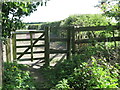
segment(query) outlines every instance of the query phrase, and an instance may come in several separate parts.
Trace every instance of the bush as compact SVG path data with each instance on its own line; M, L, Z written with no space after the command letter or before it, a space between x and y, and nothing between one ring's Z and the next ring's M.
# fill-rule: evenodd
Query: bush
M70 86L68 84L68 80L66 79L62 79L64 80L58 82L60 83L56 85L56 88L59 89L65 89L63 90L67 89L66 90L70 89Z
M20 89L35 89L34 85L32 81L32 77L31 79L30 74L28 71L24 71L20 69L23 68L24 68L26 67L22 65L18 65L17 63L4 63L4 69L3 84L3 90L7 90Z
M100 15L102 14L82 14L80 15L72 15L65 19L65 21L63 25L71 25L83 27L94 26L102 26L105 25L103 26L108 25L108 22L111 21L105 18L107 17Z
M100 60L102 59L96 60L96 59L92 57L92 61L90 62L81 62L81 63L78 68L75 68L73 73L71 73L70 77L69 75L67 79L64 79L57 84L56 87L57 88L66 88L66 86L70 86L67 88L72 88L76 90L78 90L89 89L87 90L94 88L116 88L120 87L119 84L120 83L119 78L120 78L119 75L119 70L110 64L105 61L106 60ZM115 65L118 66L118 64Z

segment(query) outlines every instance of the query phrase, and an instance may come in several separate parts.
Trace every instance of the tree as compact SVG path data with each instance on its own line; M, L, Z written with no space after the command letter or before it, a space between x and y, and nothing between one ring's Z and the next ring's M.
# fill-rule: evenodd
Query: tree
M2 25L3 37L6 37L4 38L9 37L10 37L10 32L12 31L16 31L14 30L19 29L23 27L22 21L21 20L20 21L21 17L31 15L29 14L36 10L36 8L40 3L39 2L35 3L27 2L4 2L2 5L2 9L3 7L2 12L2 18L3 16L2 21Z
M39 4L43 5L43 3L45 3L46 6L46 2L49 0L47 0L44 2L42 0L40 1L42 2L6 2L0 3L0 90L1 90L2 84L2 69L3 63L2 65L3 61L2 56L3 55L2 48L2 38L10 37L11 33L10 35L11 31L15 31L16 29L20 29L23 25L22 21L21 20L20 21L21 17L31 15L29 14L36 10L38 9L36 9ZM1 16L2 13L2 18Z
M2 4L0 2L0 90L2 87L2 65L3 61L2 54L2 38L1 40L2 34L2 26L1 21L2 17L1 19L1 14Z
M120 23L120 1L118 0L101 0L100 4L97 6L100 7L103 12L104 15L111 18L115 18L115 19L118 23L119 25Z
M41 5L41 6L45 4L46 6L46 2L49 0L42 1L44 0L41 0L41 2L4 2L2 5L2 27L3 35L2 33L3 37L7 38L5 37L10 37L10 33L11 31L15 31L16 29L20 29L24 26L21 20L22 17L27 16L28 16L33 12L37 10L37 8L36 10L37 6Z
M79 15L73 15L68 17L65 21L64 25L71 25L83 27L90 26L99 26L108 25L109 20L107 19L105 18L107 17L100 15L102 14L83 14Z

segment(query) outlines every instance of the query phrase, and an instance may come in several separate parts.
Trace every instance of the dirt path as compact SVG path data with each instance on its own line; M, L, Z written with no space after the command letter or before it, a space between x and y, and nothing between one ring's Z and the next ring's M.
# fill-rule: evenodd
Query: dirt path
M39 69L36 69L32 67L30 67L29 70L31 73L32 78L33 77L37 90L38 88L39 90L46 87L45 85L47 81L44 76L40 71Z
M47 80L44 75L41 71L41 69L44 63L41 63L37 61L35 62L36 61L32 62L28 61L30 62L26 61L28 62L24 61L25 62L21 61L23 62L18 62L18 64L22 64L30 66L28 68L24 68L23 70L31 72L30 73L30 74L34 81L33 81L35 84L35 88L36 86L37 90L43 90L45 87L47 90L47 84L48 86ZM36 65L36 63L37 63L37 64Z

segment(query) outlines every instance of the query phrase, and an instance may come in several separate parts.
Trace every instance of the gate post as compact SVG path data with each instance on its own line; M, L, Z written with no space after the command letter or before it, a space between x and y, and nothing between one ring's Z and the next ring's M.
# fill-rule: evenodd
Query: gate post
M16 61L17 57L16 59L16 33L14 32L12 32L12 43L13 55L13 61Z
M67 29L67 60L69 60L71 55L71 28L69 26Z
M33 38L32 34L33 34L30 30L29 34L30 32L30 37L31 49L31 61L33 61Z
M45 65L46 67L49 66L50 62L49 61L50 58L49 57L50 52L49 48L50 42L50 32L49 27L45 26L44 30L45 28Z
M7 44L5 45L6 47L6 60L7 62L11 62L11 47L10 38L7 38Z
M74 25L72 28L72 51L73 57L75 54L75 49L76 51L75 47L76 49L75 44L75 34Z

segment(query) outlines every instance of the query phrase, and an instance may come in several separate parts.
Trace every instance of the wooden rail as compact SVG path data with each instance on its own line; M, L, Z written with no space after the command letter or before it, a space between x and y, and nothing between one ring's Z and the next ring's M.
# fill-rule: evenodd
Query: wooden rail
M31 61L31 58L25 58L23 59L19 59L19 61ZM44 60L45 58L46 57L42 57L38 58L33 58L33 60Z
M41 53L45 53L45 51L36 51L32 53L38 54ZM23 53L24 52L17 52L17 55L19 55ZM23 54L31 54L31 52L26 52Z
M95 41L100 42L107 42L120 41L120 37L109 37L107 38L98 38L88 39L76 40L75 42L76 44L85 43L91 43Z
M108 30L109 28L109 26L92 26L90 27L80 27L76 28L78 27L74 28L75 31L97 31ZM119 26L111 26L113 31L115 30L119 30L120 28Z
M26 45L24 46L16 46L16 48L25 48L30 47L32 46L30 45ZM40 44L42 45L33 45L32 47L42 47L46 45L44 44Z
M16 39L16 41L30 41L32 39ZM41 38L38 40L45 40L45 38ZM37 40L37 38L33 38L32 40Z

